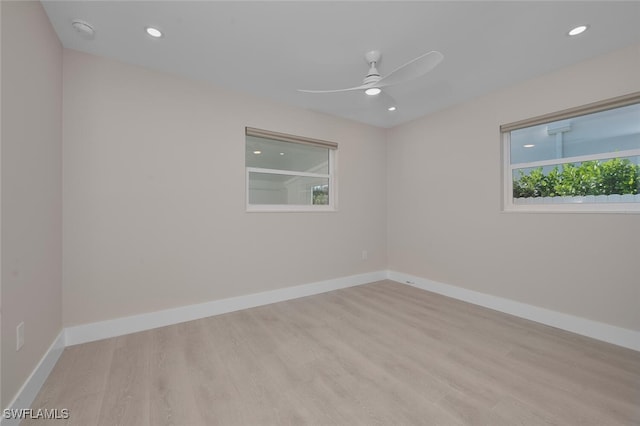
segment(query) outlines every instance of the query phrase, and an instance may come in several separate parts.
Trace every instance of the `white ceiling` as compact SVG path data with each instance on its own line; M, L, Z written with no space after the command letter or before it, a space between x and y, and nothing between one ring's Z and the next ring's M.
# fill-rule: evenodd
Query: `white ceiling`
M192 78L287 104L340 116L381 127L391 127L482 94L640 41L640 1L494 2L479 1L419 2L369 2L291 1L287 2L139 1L43 1L47 13L64 47L74 49ZM398 110L390 113L378 103L368 104L364 93L318 94L299 93L296 89L328 89L352 87L360 84L367 70L363 53L375 49L383 51L379 68L382 75L428 51L439 50L446 58L434 71L416 80L385 89L397 102ZM91 24L95 30L94 40L83 39L71 27L72 19L81 19ZM571 27L588 22L590 29L582 35L571 38L565 35ZM145 26L156 26L166 34L162 39L152 39L144 33Z

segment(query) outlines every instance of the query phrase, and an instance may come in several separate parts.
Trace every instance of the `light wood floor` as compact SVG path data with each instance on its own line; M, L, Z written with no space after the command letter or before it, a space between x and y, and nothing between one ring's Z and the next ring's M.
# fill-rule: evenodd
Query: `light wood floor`
M422 424L427 425L533 425L542 424L610 426L640 424L640 353L590 339L388 281L366 285L67 348L36 399L33 408L69 408L69 421L23 421L23 425L214 425L311 424L372 425Z

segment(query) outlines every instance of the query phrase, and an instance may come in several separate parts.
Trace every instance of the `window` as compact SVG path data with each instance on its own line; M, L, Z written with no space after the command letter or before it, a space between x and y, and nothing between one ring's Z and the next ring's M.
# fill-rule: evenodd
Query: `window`
M633 94L507 125L501 126L503 142L504 172L504 211L636 212L640 212L640 92Z
M247 211L334 211L336 206L335 169L337 143L273 132L247 127L245 153Z

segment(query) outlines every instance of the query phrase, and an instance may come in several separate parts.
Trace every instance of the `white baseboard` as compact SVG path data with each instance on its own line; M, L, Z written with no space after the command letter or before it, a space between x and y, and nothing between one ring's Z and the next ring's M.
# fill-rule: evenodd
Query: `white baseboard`
M42 386L60 357L65 347L65 333L63 329L50 346L46 352L7 408L11 410L27 409L30 408ZM13 418L9 419L5 418L4 413L0 418L0 424L3 426L18 426L21 420Z
M640 352L640 332L611 325L535 306L447 284L390 270L387 277L391 280L467 302L526 319L620 346L635 350Z
M235 297L148 313L75 326L66 328L66 346L74 345L161 327L221 314L283 301L317 294L387 279L387 271L377 271L274 290Z
M516 316L620 346L640 351L640 332L611 325L479 292L399 272L389 270L372 272L280 289L197 304L132 316L69 327L65 329L65 345L69 346L137 332L221 314L326 292L387 279Z

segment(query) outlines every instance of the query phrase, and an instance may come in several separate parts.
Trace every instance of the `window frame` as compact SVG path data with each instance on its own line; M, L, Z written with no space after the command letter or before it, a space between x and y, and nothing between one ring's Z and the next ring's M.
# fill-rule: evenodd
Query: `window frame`
M586 105L515 122L500 126L502 153L502 212L522 212L529 213L533 212L550 213L566 212L571 213L640 213L640 202L615 203L611 202L599 203L588 203L578 197L572 202L557 204L544 203L528 204L515 204L513 196L513 170L552 165L558 165L588 161L635 156L640 156L640 149L604 153L522 163L511 164L511 132L520 129L609 110L631 105L640 104L640 91L629 94Z
M285 170L254 167L247 167L245 162L245 204L246 212L333 212L337 211L337 181L336 172L337 168L338 144L333 142L270 131L249 127L245 127L245 153L246 151L246 137L251 136L280 141L326 148L328 151L328 173L301 172ZM311 204L250 204L250 173L260 173L284 176L299 177L311 177L328 179L329 193L328 204L317 205ZM311 196L311 202L313 202L313 193Z

